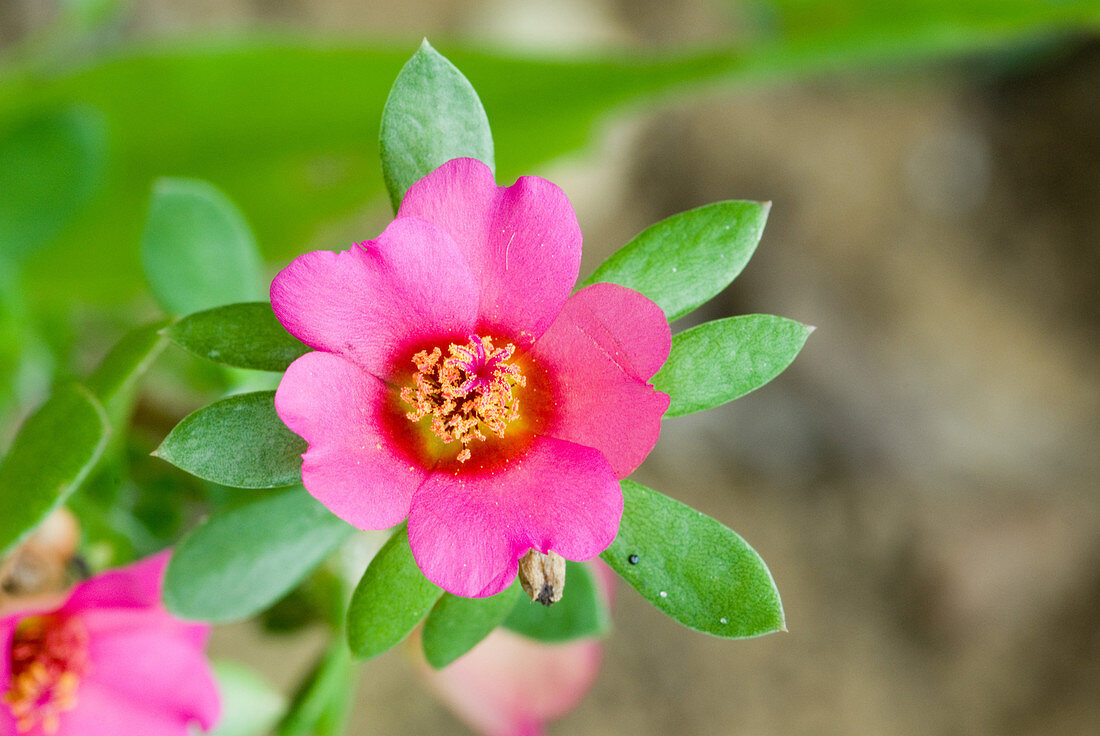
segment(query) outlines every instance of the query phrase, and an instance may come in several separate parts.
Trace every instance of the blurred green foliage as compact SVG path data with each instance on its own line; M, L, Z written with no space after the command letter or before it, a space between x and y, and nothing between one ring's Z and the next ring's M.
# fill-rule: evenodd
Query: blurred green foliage
M117 33L96 33L96 24L115 23L130 3L114 0L70 0L55 25L5 54L0 71L0 440L8 434L14 401L38 401L55 365L67 372L73 304L107 309L129 322L134 303L149 305L141 276L139 244L154 182L164 176L202 178L225 192L253 227L263 257L272 267L311 247L344 247L349 240L373 236L347 224L386 216L378 156L379 121L389 88L414 44L342 41L256 35L229 39L186 39L117 48ZM903 0L899 2L776 0L748 3L756 32L733 47L675 52L539 57L444 44L444 51L476 87L493 126L501 182L536 169L540 163L582 147L608 112L705 85L788 77L986 49L1100 27L1100 4L1090 0Z

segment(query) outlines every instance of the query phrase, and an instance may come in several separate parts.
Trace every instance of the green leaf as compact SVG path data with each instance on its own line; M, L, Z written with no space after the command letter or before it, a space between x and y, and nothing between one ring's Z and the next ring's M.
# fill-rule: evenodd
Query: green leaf
M610 282L636 289L659 305L671 321L686 315L715 296L739 275L751 257L762 235L771 203L727 201L707 205L672 216L651 226L639 234L595 270L585 283Z
M222 660L213 662L213 670L217 680L222 703L221 716L216 727L207 736L258 736L269 731L283 715L287 706L285 698L255 671L237 663Z
M686 627L724 638L747 638L786 629L779 594L764 561L740 536L720 523L685 505L637 483L623 480L624 511L618 535L610 547L601 554L602 559L654 606Z
M285 371L292 361L311 350L281 327L268 302L251 302L223 306L189 315L167 328L163 333L181 347L199 357L231 367L269 371Z
M100 402L84 387L74 384L60 388L24 423L0 467L0 558L17 545L41 522L79 487L97 462L107 443L109 432L107 416Z
M518 582L514 582L509 587L494 596L483 598L468 598L444 593L429 613L423 629L422 644L425 656L429 664L436 669L442 668L464 655L479 643L506 619L516 604L519 587Z
M58 236L88 204L102 179L105 160L106 133L101 116L86 109L75 107L60 112L32 117L6 133L0 128L0 223L0 256L6 255L16 261L24 259Z
M194 475L220 484L238 488L270 488L290 486L301 482L301 457L308 445L284 425L275 411L273 390L234 395L215 402L190 414L173 429L153 454Z
M536 640L547 642L561 642L588 637L604 636L610 630L610 616L605 598L597 585L593 574L586 565L568 560L565 591L561 600L549 607L531 601L525 596L521 596L504 622L504 626L510 630Z
M426 578L416 565L409 544L406 527L402 525L390 538L372 560L354 592L347 613L346 629L351 650L357 658L371 658L386 651L402 641L423 618L441 596L442 590Z
M187 314L231 303L263 299L261 261L255 240L242 214L227 197L210 184L203 181L183 179L161 179L155 185L141 244L141 257L149 285L162 307L171 314Z
M420 48L402 69L394 83L382 113L380 136L381 162L386 185L395 212L409 186L448 160L460 157L477 158L494 169L493 141L487 116L475 90L457 68L425 40Z
M163 595L165 604L176 615L188 619L221 622L245 619L263 610L291 590L312 571L352 533L353 527L332 514L301 487L279 492L209 518L189 533L176 548L166 572Z
M129 413L134 400L138 383L163 349L165 342L159 332L167 323L160 321L139 328L127 334L113 347L87 381L87 387L99 398L111 419L112 426L120 427L125 416Z
M707 322L673 336L670 357L652 380L653 386L672 397L666 416L678 416L712 408L736 399L766 384L785 370L796 357L814 328L788 319L771 315L745 315Z
M324 721L330 720L334 707L339 707L341 700L346 700L355 680L355 668L344 641L340 637L332 642L298 690L287 714L276 730L276 736L304 736L317 731Z

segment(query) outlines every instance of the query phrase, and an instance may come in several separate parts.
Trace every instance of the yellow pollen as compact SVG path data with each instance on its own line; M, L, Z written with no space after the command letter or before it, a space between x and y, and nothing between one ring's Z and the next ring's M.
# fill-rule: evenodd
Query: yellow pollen
M513 392L514 386L526 386L526 379L516 364L507 362L516 350L513 344L497 349L489 337L472 336L466 345L450 344L445 359L440 348L420 351L412 359L417 371L413 379L413 385L402 388L400 395L403 401L413 408L405 416L414 423L430 415L432 432L445 443L458 442L463 446L456 459L464 463L473 455L469 446L475 439L483 441L487 438L482 428L502 437L508 424L518 416L519 403Z
M0 701L7 705L16 721L18 733L29 733L38 725L45 734L54 734L59 730L61 714L75 708L79 685L88 668L88 634L81 621L75 617L52 616L36 616L22 620L14 634L11 651L11 685Z

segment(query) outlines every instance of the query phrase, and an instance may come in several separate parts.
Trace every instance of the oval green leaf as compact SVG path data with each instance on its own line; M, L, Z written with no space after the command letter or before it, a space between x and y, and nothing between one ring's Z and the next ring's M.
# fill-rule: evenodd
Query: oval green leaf
M58 389L22 426L0 468L0 558L17 545L41 522L79 487L97 462L107 443L109 432L108 418L100 402L83 386L72 384Z
M269 371L285 371L291 362L311 349L286 331L276 318L268 302L247 302L218 307L189 315L167 328L163 333L182 348L201 358L232 367Z
M141 244L141 258L149 286L160 304L169 314L182 315L231 303L261 300L264 296L261 261L255 240L242 214L226 196L208 182L186 179L161 179L155 184Z
M494 169L494 148L487 116L475 90L459 70L424 39L420 48L402 69L395 81L383 109L380 132L381 161L385 181L395 212L410 185L450 159L461 157L477 158Z
M401 642L424 617L441 596L442 590L426 578L417 566L411 552L406 528L403 524L391 537L372 560L355 590L347 612L346 627L349 645L354 656L365 659L379 655Z
M274 391L262 391L234 395L211 404L187 416L173 429L153 454L198 477L235 488L270 488L290 486L301 482L301 456L307 449L306 442L289 430L277 416L274 406Z
M637 290L658 304L671 321L686 315L718 294L738 276L750 259L762 235L770 208L771 202L725 201L707 205L674 215L647 228L609 258L584 283L611 282Z
M166 571L163 599L169 610L184 619L223 622L246 619L265 609L291 590L344 541L354 530L299 487L282 491L209 518L189 533L176 548Z
M672 397L666 416L678 416L712 408L736 399L766 384L785 370L798 354L814 328L789 319L771 315L745 315L708 322L673 336L670 357L652 380L653 386Z
M494 596L483 598L466 598L445 592L429 613L424 625L422 639L423 650L428 663L437 670L444 667L468 652L505 620L516 604L519 586L518 581Z
M786 629L780 595L762 558L737 534L720 523L685 505L637 483L625 479L622 483L624 511L618 535L610 547L601 554L602 559L654 606L686 627L724 638L747 638Z
M568 560L565 591L561 600L551 606L543 606L522 595L503 623L509 630L539 641L554 643L569 641L581 638L603 636L610 630L610 617L607 602L598 587L593 574L586 565Z

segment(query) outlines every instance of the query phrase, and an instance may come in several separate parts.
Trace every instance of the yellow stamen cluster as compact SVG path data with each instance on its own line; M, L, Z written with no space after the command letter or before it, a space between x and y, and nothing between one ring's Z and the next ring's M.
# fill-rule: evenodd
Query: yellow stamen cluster
M13 639L11 654L11 686L1 699L10 709L16 720L16 727L19 733L28 733L39 725L45 734L54 734L59 730L61 714L75 708L79 684L88 667L87 655L88 635L83 625L77 618L59 618L54 615L25 618L19 625Z
M469 445L475 440L486 440L482 427L502 437L507 425L518 416L518 400L513 393L513 386L526 386L526 380L518 366L507 362L516 350L512 344L499 348L494 347L491 338L472 336L466 345L450 344L446 359L438 346L430 352L423 350L412 357L417 370L413 385L401 389L401 399L414 408L405 415L414 422L431 415L431 429L444 443L459 442L463 447L456 459L465 463L472 455Z

